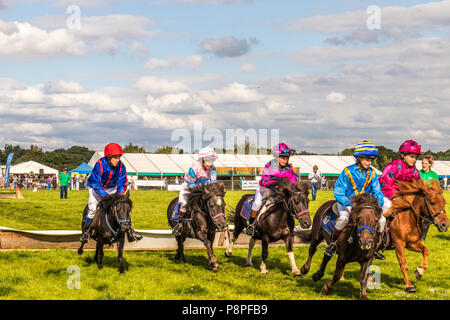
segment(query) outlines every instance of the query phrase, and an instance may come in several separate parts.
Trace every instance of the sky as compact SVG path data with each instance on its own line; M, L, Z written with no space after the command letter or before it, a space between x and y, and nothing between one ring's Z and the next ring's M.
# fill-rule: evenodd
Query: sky
M335 153L365 140L397 150L403 140L414 139L426 150L441 151L450 149L450 1L364 1L342 0L331 1L211 0L0 0L0 144L37 145L45 150L81 145L100 151L110 142L138 144L151 152L161 145L180 145L179 137L190 134L193 142L195 127L201 125L203 131L199 133L202 145L223 146L227 132L276 132L280 140L299 150L321 153ZM254 144L264 147L272 141L259 136ZM221 133L224 139L211 139L211 132Z

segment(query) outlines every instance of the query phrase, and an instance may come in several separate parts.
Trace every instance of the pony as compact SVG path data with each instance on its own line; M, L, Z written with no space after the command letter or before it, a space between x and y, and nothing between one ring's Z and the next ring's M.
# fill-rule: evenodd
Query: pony
M128 191L123 196L116 193L104 197L98 204L97 211L90 227L90 237L96 241L96 250L94 258L94 262L96 262L99 270L103 268L103 258L104 254L103 249L105 243L111 245L116 242L117 242L119 269L120 274L124 274L124 266L123 251L125 239L125 235L131 227L131 217L132 203L129 191ZM80 256L83 252L83 248L84 244L83 243L77 251ZM84 215L87 215L88 207L87 204L84 210Z
M260 267L260 272L264 274L268 273L266 265L266 261L268 256L268 246L270 242L275 242L282 239L285 243L292 270L293 276L299 276L300 272L297 267L295 262L293 250L295 219L299 220L300 226L304 229L308 229L311 225L311 219L308 208L309 204L308 194L309 192L309 186L307 182L298 182L292 185L287 178L281 178L279 182L274 188L263 200L263 205L255 222L255 231L250 240L247 260L246 261L246 266L253 266L252 259L252 250L257 240L262 240L262 261ZM247 220L240 215L244 202L252 195L247 193L239 201L234 212L234 228L232 240L226 250L225 255L231 257L234 245L240 234L247 225ZM230 231L227 238L231 239Z
M446 202L438 181L434 181L430 186L422 180L415 180L411 182L399 182L399 191L394 195L391 208L385 214L387 221L388 234L381 249L394 249L404 278L406 292L416 292L416 288L408 276L408 268L405 257L405 248L412 251L422 253L422 262L415 271L415 275L416 279L421 279L425 272L428 266L428 257L429 251L420 239L421 239L423 228L423 221L427 220L436 226L439 232L447 232L449 224L445 209Z
M379 226L379 221L382 211L378 204L378 200L371 195L365 193L353 197L349 200L352 204L351 219L348 225L343 229L336 242L337 248L337 259L335 271L332 279L323 285L322 292L323 295L329 295L332 289L337 282L343 278L344 270L347 263L353 262L357 262L361 265L360 276L360 284L361 288L360 295L360 300L367 300L367 282L369 275L369 270L378 241L377 233ZM317 239L324 237L324 231L321 226L321 219L315 218L313 224L313 240L310 246L310 255L306 264L302 268L302 273L306 273L309 268L312 257L318 244ZM326 266L332 257L324 254L322 263L319 271L314 274L313 280L317 281L323 277ZM327 207L323 205L318 210L316 217L323 216L324 207Z
M202 185L191 188L187 196L186 212L186 216L183 220L183 227L181 235L175 236L177 243L177 252L174 260L180 260L184 263L186 263L183 244L186 238L194 238L202 241L206 248L209 260L208 265L208 269L214 271L218 271L219 265L218 261L213 252L213 243L217 229L220 233L228 228L224 213L225 205L224 197L226 192L222 181L217 183ZM178 197L170 202L167 211L167 217L169 225L172 229L178 223L170 220L173 209L178 202Z

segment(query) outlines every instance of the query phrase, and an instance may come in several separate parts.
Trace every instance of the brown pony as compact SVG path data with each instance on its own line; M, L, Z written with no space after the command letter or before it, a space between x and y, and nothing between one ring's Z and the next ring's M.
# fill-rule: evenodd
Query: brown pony
M359 262L361 269L360 275L361 291L360 297L363 301L367 299L366 289L368 276L368 270L371 264L378 240L376 236L379 225L378 221L381 215L381 209L378 204L378 200L374 198L371 194L362 194L349 199L353 204L351 215L351 220L341 233L338 238L336 243L338 256L335 271L332 280L327 282L322 289L322 294L326 295L330 294L332 289L336 283L343 278L344 270L347 263L354 262ZM309 271L312 258L316 250L318 244L325 238L328 243L331 237L322 229L322 219L324 215L336 201L328 201L319 208L313 221L312 234L312 239L310 247L308 260L301 269L302 274L306 274ZM324 254L320 269L313 276L313 280L317 281L323 277L325 269L331 257Z
M422 262L415 272L416 279L420 279L423 276L428 266L428 257L429 251L420 240L423 229L423 221L428 220L436 226L439 232L443 232L448 230L448 219L446 215L445 206L446 202L443 196L443 192L438 182L434 181L430 187L422 180L416 180L412 182L399 182L399 190L395 195L391 207L385 214L388 223L389 237L384 245L384 249L393 246L403 274L405 283L405 290L408 292L415 292L416 288L410 280L404 252L405 248L417 252L421 252L423 257Z

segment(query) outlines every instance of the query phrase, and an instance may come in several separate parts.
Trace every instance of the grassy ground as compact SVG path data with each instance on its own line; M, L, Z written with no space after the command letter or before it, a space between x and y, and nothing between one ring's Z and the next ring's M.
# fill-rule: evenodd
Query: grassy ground
M325 282L331 279L336 258L332 259L322 280L314 283L310 276L318 269L324 247L322 244L315 256L310 273L301 277L291 277L288 257L283 247L270 248L268 262L269 275L260 275L259 269L261 248L254 249L253 260L255 267L245 267L246 249L235 249L231 258L224 258L224 249L216 249L215 253L222 264L219 273L213 273L207 270L207 258L205 250L190 250L186 252L187 265L173 261L174 251L158 251L124 252L126 274L119 275L116 251L105 251L104 268L100 271L92 262L93 252L89 251L80 256L74 251L61 249L38 251L0 251L0 299L181 299L226 299L251 300L266 299L271 300L284 299L288 300L321 299L357 299L359 295L359 264L348 264L345 275L346 279L337 284L331 296L323 297L319 292ZM373 263L380 268L381 286L368 292L369 299L387 299L391 300L408 299L450 299L450 281L447 270L450 260L448 249L450 237L449 233L439 233L432 225L426 243L430 251L429 267L422 280L414 280L417 290L416 294L408 294L404 291L403 278L394 251L386 251L387 260ZM85 191L71 192L68 200L60 200L57 192L41 191L34 193L24 191L25 200L0 200L0 225L24 229L79 229L82 208L88 199ZM134 202L133 223L137 229L168 229L165 214L166 206L177 193L154 191L143 191L132 193ZM78 268L80 277L80 289L70 289L67 284L75 274L66 273L71 266ZM407 251L406 256L411 276L421 260L420 254ZM294 248L298 268L306 261L308 246ZM319 192L318 201L311 203L310 208L313 213L321 203L332 197L331 192ZM234 206L243 192L228 192L226 200L228 205ZM446 192L446 199L450 200L450 193Z

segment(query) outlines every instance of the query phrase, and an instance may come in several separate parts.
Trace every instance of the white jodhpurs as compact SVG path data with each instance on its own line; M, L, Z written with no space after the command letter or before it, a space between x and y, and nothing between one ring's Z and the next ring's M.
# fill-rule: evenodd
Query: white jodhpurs
M270 189L264 187L259 184L258 184L255 195L255 199L253 204L252 206L252 210L258 212L260 209L262 205L262 201L265 196L270 192Z
M341 231L348 223L351 210L352 207L348 206L344 206L339 203L336 205L338 206L339 216L335 224L335 229ZM386 219L382 214L379 220L379 229L381 232L384 230L386 223ZM384 208L384 204L382 208L384 214L385 211ZM388 209L391 206L389 205Z
M186 182L185 182L183 183L182 183L179 195L179 200L178 200L181 206L180 207L180 211L184 212L184 213L186 212L186 208L187 200L186 196L189 192L189 188Z
M88 212L87 216L89 219L93 219L95 215L97 208L98 203L102 198L101 196L97 194L93 188L89 187L88 188L89 193L88 208ZM111 194L116 193L117 189L115 188L106 188L108 189L104 189L106 193Z

